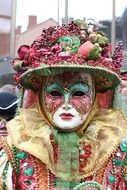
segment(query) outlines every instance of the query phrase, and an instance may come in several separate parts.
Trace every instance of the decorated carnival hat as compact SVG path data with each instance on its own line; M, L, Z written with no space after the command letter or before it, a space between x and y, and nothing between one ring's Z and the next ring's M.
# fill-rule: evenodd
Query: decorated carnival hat
M53 26L43 30L40 36L33 42L31 46L23 45L19 48L18 53L18 57L12 61L12 64L17 73L15 77L17 83L22 85L23 87L37 91L40 87L41 83L43 77L53 75L60 74L64 72L81 72L90 73L95 79L96 88L98 92L114 88L120 83L120 76L119 78L121 63L122 65L122 43L119 43L115 50L112 56L111 49L111 45L108 40L107 36L103 32L96 30L95 26L92 27L88 24L80 20L76 20L67 25L57 26Z

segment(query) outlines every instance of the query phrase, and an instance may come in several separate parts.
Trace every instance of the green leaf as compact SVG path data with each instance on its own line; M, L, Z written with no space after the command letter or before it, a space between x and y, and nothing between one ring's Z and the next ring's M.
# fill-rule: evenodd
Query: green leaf
M84 21L79 19L77 19L73 22L75 23L81 27L82 28L86 28L87 29L88 28L88 24Z
M108 38L104 36L102 36L96 41L102 46L103 46L108 43Z
M100 54L99 48L98 47L94 47L90 52L87 58L90 60L99 58Z

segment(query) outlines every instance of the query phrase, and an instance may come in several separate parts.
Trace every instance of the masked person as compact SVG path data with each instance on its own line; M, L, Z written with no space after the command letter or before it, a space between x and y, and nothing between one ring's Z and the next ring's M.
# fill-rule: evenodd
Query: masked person
M11 93L2 91L0 93L0 136L7 136L8 132L7 133L6 123L10 120L15 116L18 103L18 99L17 96Z
M120 68L122 61L122 44L120 43L116 48L112 57L111 52L111 47L105 34L92 28L87 24L79 20L77 20L65 26L65 25L53 27L43 30L41 35L34 41L30 47L26 46L21 46L18 51L18 57L12 62L13 66L17 71L16 79L18 84L27 90L25 94L25 105L19 109L19 115L8 123L9 137L1 139L0 170L1 187L4 189L33 190L37 189L40 190L100 190L126 190L127 186L127 141L126 137L127 129L126 120L123 113L119 110L107 109L100 109L98 105L96 94L111 89L115 89L120 83ZM33 104L30 97L30 102L26 106L29 95L33 98Z

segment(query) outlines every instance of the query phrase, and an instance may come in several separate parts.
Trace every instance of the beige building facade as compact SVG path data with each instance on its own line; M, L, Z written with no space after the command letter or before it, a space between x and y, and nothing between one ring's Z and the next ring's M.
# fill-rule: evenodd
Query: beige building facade
M27 31L23 32L24 33L17 34L16 40L16 44L15 53L17 52L18 48L22 45L30 45L36 37L40 35L42 30L42 29L47 28L50 26L57 26L57 22L54 19L50 18L47 20L39 24L36 24L35 19L36 21L35 16L29 16L29 22ZM33 23L32 21L33 19Z

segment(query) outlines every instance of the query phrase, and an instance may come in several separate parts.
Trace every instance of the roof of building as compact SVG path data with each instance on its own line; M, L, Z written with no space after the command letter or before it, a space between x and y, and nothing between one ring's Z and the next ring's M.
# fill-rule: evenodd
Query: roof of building
M16 41L16 53L18 49L21 45L27 44L25 45L30 45L33 41L34 38L35 40L37 36L40 35L40 34L42 30L42 29L47 28L50 26L55 26L59 24L54 20L54 19L50 18L46 20L45 21L38 24L32 27L24 32L17 36Z

